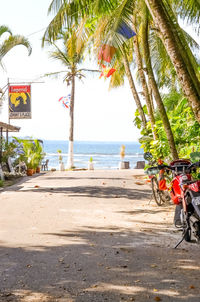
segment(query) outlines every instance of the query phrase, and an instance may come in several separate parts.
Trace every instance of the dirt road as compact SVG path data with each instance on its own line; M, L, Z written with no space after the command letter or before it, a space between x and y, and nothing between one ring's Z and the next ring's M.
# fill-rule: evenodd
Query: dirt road
M157 207L151 199L150 187L136 177L142 171L132 170L112 171L90 171L52 172L34 177L27 177L20 183L0 192L1 209L0 214L0 302L99 302L138 301L142 302L155 301L171 301L200 302L199 280L200 274L200 247L194 244L183 243L177 250L172 249L182 234L176 232L172 224L174 206Z

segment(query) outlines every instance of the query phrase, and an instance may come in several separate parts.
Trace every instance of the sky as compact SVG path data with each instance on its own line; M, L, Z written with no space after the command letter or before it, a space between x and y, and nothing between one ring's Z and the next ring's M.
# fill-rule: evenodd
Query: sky
M69 122L69 111L61 106L58 101L60 97L65 96L70 93L70 87L63 83L62 77L58 79L48 78L39 79L40 76L50 72L63 70L63 66L49 58L48 52L48 48L41 48L41 41L44 31L53 17L46 14L51 0L7 0L2 3L0 14L1 25L6 25L12 30L13 34L21 34L28 38L32 46L33 50L31 56L27 56L27 49L21 45L14 48L5 56L3 60L6 70L0 70L0 88L4 87L8 82L12 83L37 82L32 84L32 119L22 120L10 120L10 124L22 127L18 136L29 136L42 139L63 140L68 140ZM136 107L127 81L124 86L113 90L108 91L109 80L99 79L99 74L87 74L83 82L76 81L74 120L74 140L83 141L137 141L140 135L138 129L133 125L134 114ZM8 122L7 96L2 111L0 114L0 120L4 122ZM89 63L86 60L81 66L88 69L88 64L97 70L97 66L95 62Z

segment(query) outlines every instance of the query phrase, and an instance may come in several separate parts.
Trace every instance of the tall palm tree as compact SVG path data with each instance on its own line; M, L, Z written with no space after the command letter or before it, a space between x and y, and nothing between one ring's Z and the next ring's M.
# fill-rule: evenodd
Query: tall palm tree
M142 16L140 24L141 30L140 29L141 35L141 43L143 52L142 52L146 68L147 75L149 80L149 84L153 94L161 117L168 141L172 156L174 160L178 158L178 153L176 147L174 138L169 120L162 100L154 74L151 62L150 48L149 43L149 16L147 8L145 2L142 6L141 12Z
M146 119L141 103L138 93L136 89L136 88L131 71L129 62L127 56L126 52L124 51L122 55L123 57L123 62L127 78L128 78L130 89L131 87L132 94L136 104L144 129L145 127L147 122Z
M200 123L200 96L199 92L196 87L195 83L200 83L196 77L194 72L193 76L192 76L180 48L180 44L177 43L177 32L175 28L174 24L170 18L169 14L168 14L163 0L144 0L152 16L155 25L160 33L163 42L172 62L184 94L186 96L198 122ZM188 58L189 62L191 60Z
M68 84L66 85L71 85L71 95L69 111L69 117L70 115L69 124L69 138L68 157L67 168L71 169L74 165L73 155L74 133L74 112L75 90L75 78L81 79L84 75L82 73L83 69L79 69L79 65L82 61L83 57L83 53L86 47L86 44L81 32L83 32L83 27L80 27L79 30L73 28L69 31L60 33L58 38L55 42L47 40L44 40L44 44L47 43L52 46L54 50L50 52L50 57L61 62L62 65L66 68L64 71L60 71L53 73L48 74L48 76L54 75L54 76L64 72L65 76L64 77L64 81ZM62 46L59 45L62 40Z
M136 19L137 18L133 17L133 28L136 33L136 36L133 37L133 44L135 55L138 72L139 76L143 91L143 94L146 102L148 113L149 118L151 125L152 130L154 139L157 139L158 137L158 136L155 129L155 119L152 104L148 87L144 71L143 62L139 46L137 34L136 21Z

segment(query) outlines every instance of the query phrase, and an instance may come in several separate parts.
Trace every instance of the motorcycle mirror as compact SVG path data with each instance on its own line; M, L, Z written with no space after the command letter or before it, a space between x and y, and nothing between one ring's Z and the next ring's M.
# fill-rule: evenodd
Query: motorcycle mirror
M191 154L190 152L190 157L193 163L194 162L200 161L200 152L192 152Z
M145 160L149 161L153 159L153 155L149 152L145 152L143 156Z

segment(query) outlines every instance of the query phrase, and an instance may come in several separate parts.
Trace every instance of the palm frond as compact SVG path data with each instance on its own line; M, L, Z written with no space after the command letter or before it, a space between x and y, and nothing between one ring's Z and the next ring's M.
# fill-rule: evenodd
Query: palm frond
M10 29L8 29L10 28L4 25L1 25L0 28L0 38L4 33L8 33L12 35L12 33Z
M52 1L49 6L48 10L48 14L52 13L53 12L57 13L57 12L60 8L66 1L64 0L52 0Z
M59 60L61 61L63 65L68 66L72 65L71 64L70 58L69 57L65 50L63 51L55 44L57 43L50 43L53 45L56 50L57 51L52 51L49 53L50 57L52 57L54 59Z
M191 24L197 33L198 35L200 32L200 0L174 0L173 3L174 6L177 11L178 15L186 22L189 24Z
M30 44L28 40L24 37L20 35L11 36L3 42L0 46L0 62L4 56L14 47L20 45L22 45L26 47L28 51L28 55L30 55L32 51L31 45Z
M41 76L41 78L45 77L49 77L57 79L61 76L62 73L66 73L66 70L64 71L53 72L47 73Z

